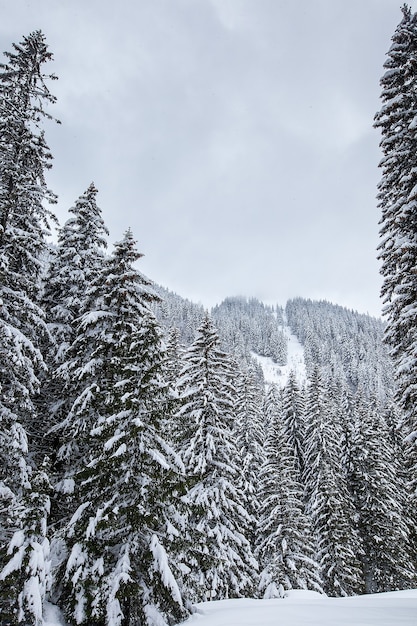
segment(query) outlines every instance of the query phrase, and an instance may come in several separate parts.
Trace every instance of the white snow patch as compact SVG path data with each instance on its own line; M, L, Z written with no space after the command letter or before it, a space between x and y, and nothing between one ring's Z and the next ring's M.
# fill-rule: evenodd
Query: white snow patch
M56 492L64 494L70 494L74 493L75 487L75 483L74 479L70 478L66 478L56 484L55 489Z
M266 384L276 384L280 389L286 385L291 371L295 372L296 380L301 388L306 382L306 370L304 356L304 348L295 335L291 333L290 327L286 323L281 329L287 339L287 364L283 366L278 365L269 357L260 356L252 351L251 356L259 363L263 371Z
M245 599L225 600L199 603L196 611L183 625L190 626L196 624L200 626L357 626L416 626L417 604L417 590L403 591L342 598L329 598L311 591L292 590L288 592L288 597L268 600Z
M52 604L46 601L44 604L43 610L44 626L65 626L65 622L61 612L57 606Z

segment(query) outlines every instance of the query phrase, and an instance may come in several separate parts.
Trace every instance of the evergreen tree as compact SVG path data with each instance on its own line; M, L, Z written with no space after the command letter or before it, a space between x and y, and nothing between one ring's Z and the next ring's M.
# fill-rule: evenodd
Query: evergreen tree
M308 389L306 407L306 448L304 477L307 501L307 511L310 516L317 543L316 557L320 565L323 582L323 588L326 594L332 596L345 596L360 593L363 589L363 577L359 558L362 553L361 543L355 523L355 508L344 477L341 472L342 452L340 448L338 436L327 405L325 389L319 370L315 368L312 375Z
M49 554L49 542L46 535L49 510L49 478L43 469L39 471L31 470L30 475L30 481L22 486L22 494L12 510L12 514L16 529L7 549L8 562L0 573L0 582L2 590L1 624L32 624L36 626L43 626L43 603L45 596L51 585Z
M391 443L388 428L375 401L366 401L360 393L356 399L356 419L353 432L352 481L355 501L359 519L359 528L364 545L363 564L367 593L374 593L415 587L416 575L409 540L410 530L407 524L405 506L405 487L401 475L397 470L398 462L394 447Z
M264 393L253 370L251 368L237 374L235 385L236 392L235 411L235 434L241 466L237 483L243 493L245 506L252 520L248 525L247 536L254 549L256 536L256 521L258 517L260 505L259 500L259 473L265 460L264 445L266 436L265 417L263 410Z
M304 470L304 437L305 433L304 414L304 400L303 393L299 388L294 371L290 371L287 383L284 388L282 398L282 407L283 419L288 438L289 444L294 451L297 470L300 478Z
M96 202L97 190L92 182L86 192L79 197L74 206L69 211L72 215L58 232L58 244L52 255L44 281L43 305L49 330L49 341L46 351L46 358L50 373L42 379L42 398L41 407L45 417L43 427L44 438L53 462L51 470L54 478L55 496L52 500L51 518L54 524L61 525L69 521L68 517L72 498L70 477L74 470L73 458L66 459L60 439L60 429L54 429L65 417L75 399L71 394L72 383L67 383L59 368L65 361L67 351L74 339L79 316L83 313L88 305L87 294L92 283L102 269L104 261L104 250L107 245L105 237L108 232L101 215L101 211Z
M413 14L409 6L403 5L403 17L392 38L392 43L384 67L386 71L381 80L381 91L382 107L375 117L375 126L381 130L382 138L380 143L383 155L380 165L382 169L382 178L379 185L379 206L381 210L379 255L383 280L382 295L385 305L384 312L387 318L386 342L390 347L396 366L396 376L398 384L397 398L406 415L408 426L407 468L410 476L409 481L411 511L417 508L417 390L415 383L417 368L417 281L415 269L417 264L417 115L417 14Z
M307 589L322 592L319 564L314 560L314 543L309 520L304 512L303 491L298 479L299 475L295 453L288 440L288 434L284 427L282 414L276 388L271 386L267 399L267 410L269 426L265 447L266 458L260 473L260 499L261 503L258 526L258 544L256 553L261 569L259 589L264 598L285 597L285 591L292 589Z
M8 62L0 65L0 352L0 491L4 505L0 511L1 545L0 556L0 622L42 624L42 601L44 593L45 563L40 558L34 568L31 553L45 542L43 523L35 524L27 520L44 520L46 508L43 496L32 497L37 491L35 471L30 460L39 448L40 420L36 410L36 399L39 388L39 376L45 366L40 349L46 330L43 312L39 305L39 290L48 230L48 219L53 217L44 204L45 200L55 202L55 197L46 187L45 172L50 166L51 155L45 141L42 125L43 119L50 116L45 110L46 105L55 101L46 84L47 77L43 72L43 66L52 58L41 32L37 31L22 39L21 44L13 44L13 52L5 53Z
M44 282L43 306L45 310L50 333L53 339L53 351L51 362L55 367L63 361L66 350L73 340L75 328L74 322L80 315L85 307L86 293L102 267L104 260L103 250L107 247L106 236L108 232L101 215L101 211L96 201L98 191L92 182L85 193L80 196L73 207L68 210L72 215L58 232L58 246L53 254Z
M157 297L150 287L150 282L132 266L142 256L136 250L132 234L128 231L92 285L90 310L81 315L74 342L67 352L67 362L62 366L76 382L78 394L65 424L66 433L79 440L78 447L83 450L75 477L80 505L64 532L70 553L65 568L62 598L70 624L132 626L140 623L154 626L179 620L187 614L177 582L172 570L173 563L169 550L174 548L170 537L180 535L175 526L176 504L181 488L181 463L164 438L168 393L162 377L164 357L161 331L149 305Z
M256 565L248 539L243 534L250 517L242 505L243 495L236 485L240 468L236 466L237 452L233 432L234 410L232 381L234 377L227 356L218 348L219 338L211 320L207 315L198 331L197 337L186 353L184 367L179 384L184 402L177 417L182 429L182 443L180 454L185 466L188 486L186 498L189 509L187 529L187 547L184 554L184 560L189 569L185 580L193 601L200 601L209 598L244 597L253 593Z

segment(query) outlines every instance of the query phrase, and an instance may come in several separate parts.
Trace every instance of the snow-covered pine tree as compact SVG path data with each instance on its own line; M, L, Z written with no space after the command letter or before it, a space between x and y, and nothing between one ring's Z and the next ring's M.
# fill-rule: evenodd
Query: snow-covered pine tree
M68 491L74 469L74 461L60 438L60 428L54 429L65 417L75 399L72 393L73 381L67 381L58 368L65 360L66 353L75 338L76 321L88 306L88 292L92 283L102 269L104 262L104 250L107 246L106 237L108 232L96 201L97 190L92 182L86 192L79 197L73 207L69 209L71 216L58 232L58 246L52 252L52 256L44 281L43 305L46 315L50 339L45 356L50 373L42 379L42 407L44 414L44 438L48 445L53 463L51 468L55 486L55 495L52 499L51 518L55 524L62 525L68 521L68 507L72 497Z
M324 592L331 596L347 596L362 592L364 583L360 560L362 549L360 538L355 523L356 513L352 497L347 488L346 480L341 471L342 454L338 432L331 418L326 391L319 369L317 367L313 370L307 393L306 412L305 464L304 479L307 502L307 512L310 516L317 543L316 558L320 565Z
M8 562L0 573L1 603L1 624L20 624L38 626L43 626L43 604L45 596L51 585L49 554L49 541L47 537L47 523L50 507L49 494L50 488L48 476L45 471L46 467L39 470L31 470L30 481L22 486L22 493L13 511L15 524L17 528L7 549Z
M40 557L34 569L32 565L38 554L38 547L44 543L44 522L30 524L27 519L45 520L45 496L31 497L38 492L35 483L36 473L29 464L29 459L38 450L41 429L35 403L39 387L39 376L44 364L40 348L46 329L43 313L39 305L39 292L49 219L53 218L43 201L55 202L55 196L46 187L45 172L50 166L51 155L45 141L42 123L45 117L50 118L44 106L55 101L46 84L49 77L43 73L43 66L52 59L42 32L36 31L25 37L20 44L13 44L13 52L5 53L8 62L0 65L0 352L0 491L2 503L0 510L1 545L0 554L0 622L14 624L42 624L42 602L45 588L42 581L46 576ZM20 562L20 569L15 568L23 550L25 555Z
M256 521L258 517L260 504L259 499L259 473L265 461L264 447L266 435L265 418L263 410L264 392L260 384L255 371L251 367L237 373L235 384L235 440L237 445L240 462L240 468L237 483L243 494L245 507L251 518L251 522L248 524L246 534L251 543L254 550L256 537Z
M78 459L77 495L80 505L64 532L70 553L63 574L64 581L61 600L69 623L80 625L131 626L139 624L158 626L182 620L187 614L175 576L170 551L179 532L175 525L176 504L181 488L181 462L164 438L168 391L162 377L164 357L161 329L149 305L156 297L150 282L132 266L142 255L138 253L131 232L127 231L123 240L115 245L113 254L93 283L90 294L90 310L81 315L74 342L67 352L66 369L77 384L78 393L65 425L68 435L78 439L83 458Z
M417 13L412 13L409 6L403 5L403 17L392 38L392 43L384 67L386 71L381 80L381 93L382 107L375 117L375 126L381 130L382 139L380 144L383 154L380 165L382 172L378 197L381 211L379 256L383 278L382 295L385 305L384 312L387 318L385 341L390 347L395 362L398 387L397 396L408 421L408 445L407 464L410 475L411 509L417 510L417 387L415 383L417 370L417 278L415 269L417 264L417 40Z
M259 589L263 598L285 597L285 592L291 589L307 589L322 592L319 564L314 560L315 545L309 520L304 511L303 490L299 480L299 470L294 448L290 445L288 435L284 425L280 400L276 389L273 385L268 392L266 407L266 415L269 425L265 448L266 458L259 475L261 503L258 524L258 543L256 553L260 567L260 578Z
M189 569L184 580L194 602L214 597L218 599L251 595L256 585L256 573L257 565L244 532L250 517L242 505L243 495L237 486L240 468L235 464L238 457L233 430L234 422L234 391L232 383L234 377L228 357L219 348L219 337L208 314L199 328L196 339L185 354L185 363L178 386L184 403L176 416L182 432L182 444L179 452L186 468L187 487L186 500L189 506L187 529L187 546L184 552L184 560Z
M354 496L359 519L359 530L363 541L364 553L362 558L367 592L372 593L412 588L416 585L416 574L409 537L410 531L406 517L406 490L401 474L398 470L398 461L388 428L376 399L367 400L359 390L357 395L355 411L356 415L352 438L352 466L351 478Z
M291 371L289 375L287 383L284 388L282 394L282 409L283 419L287 433L289 445L293 448L295 456L297 470L300 480L304 469L304 437L305 433L304 414L305 407L304 404L304 392L299 388L296 377L295 372Z
M87 189L69 210L72 215L59 230L57 247L53 251L53 255L44 282L43 306L46 313L49 330L53 340L53 362L55 367L63 361L66 350L72 342L74 333L74 321L84 310L87 291L104 264L104 251L107 245L108 230L104 223L96 198L98 191L92 182Z
M403 17L394 34L384 67L386 71L381 80L383 106L375 119L375 125L382 133L381 147L384 155L380 164L384 174L379 184L379 204L382 213L380 234L379 257L382 261L381 272L384 278L382 291L388 323L385 339L391 347L391 354L397 361L397 370L402 404L413 415L417 401L417 394L414 384L416 363L415 350L417 339L417 325L415 317L415 304L417 288L415 269L417 262L416 229L416 200L417 166L416 150L417 142L416 90L417 78L416 64L417 60L417 17L405 4L402 9Z

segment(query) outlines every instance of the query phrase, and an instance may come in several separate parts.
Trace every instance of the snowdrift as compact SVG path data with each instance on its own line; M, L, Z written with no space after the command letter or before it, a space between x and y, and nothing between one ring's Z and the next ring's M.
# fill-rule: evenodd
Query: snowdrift
M285 599L260 600L250 599L226 600L202 603L197 606L197 612L185 622L183 626L381 626L417 626L417 590L402 591L344 598L330 598L308 591L291 591Z

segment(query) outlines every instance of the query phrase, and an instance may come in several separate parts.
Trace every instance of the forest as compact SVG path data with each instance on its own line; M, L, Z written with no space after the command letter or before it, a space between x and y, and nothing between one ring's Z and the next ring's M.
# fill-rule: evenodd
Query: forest
M281 598L292 589L310 590L335 597L417 588L417 550L415 492L415 446L410 445L410 420L413 392L408 369L396 360L399 300L387 323L328 302L294 298L283 305L269 306L254 298L231 296L209 311L155 283L139 270L141 255L131 229L108 251L108 230L101 214L94 182L75 201L64 224L58 225L52 209L58 198L45 183L52 159L43 126L55 122L50 110L55 100L49 86L55 77L44 73L44 66L53 59L43 34L37 30L12 47L0 69L0 456L0 623L42 626L45 601L58 605L70 625L96 626L173 625L186 619L199 601L229 598ZM257 355L285 367L288 357L288 332L303 346L306 381L300 381L295 368L280 385L267 382ZM380 205L392 210L392 179L380 188ZM415 17L405 9L398 37L412 24L416 43ZM388 235L382 248L386 277L392 267ZM387 108L376 123L387 127ZM57 228L57 243L51 243L52 228Z

